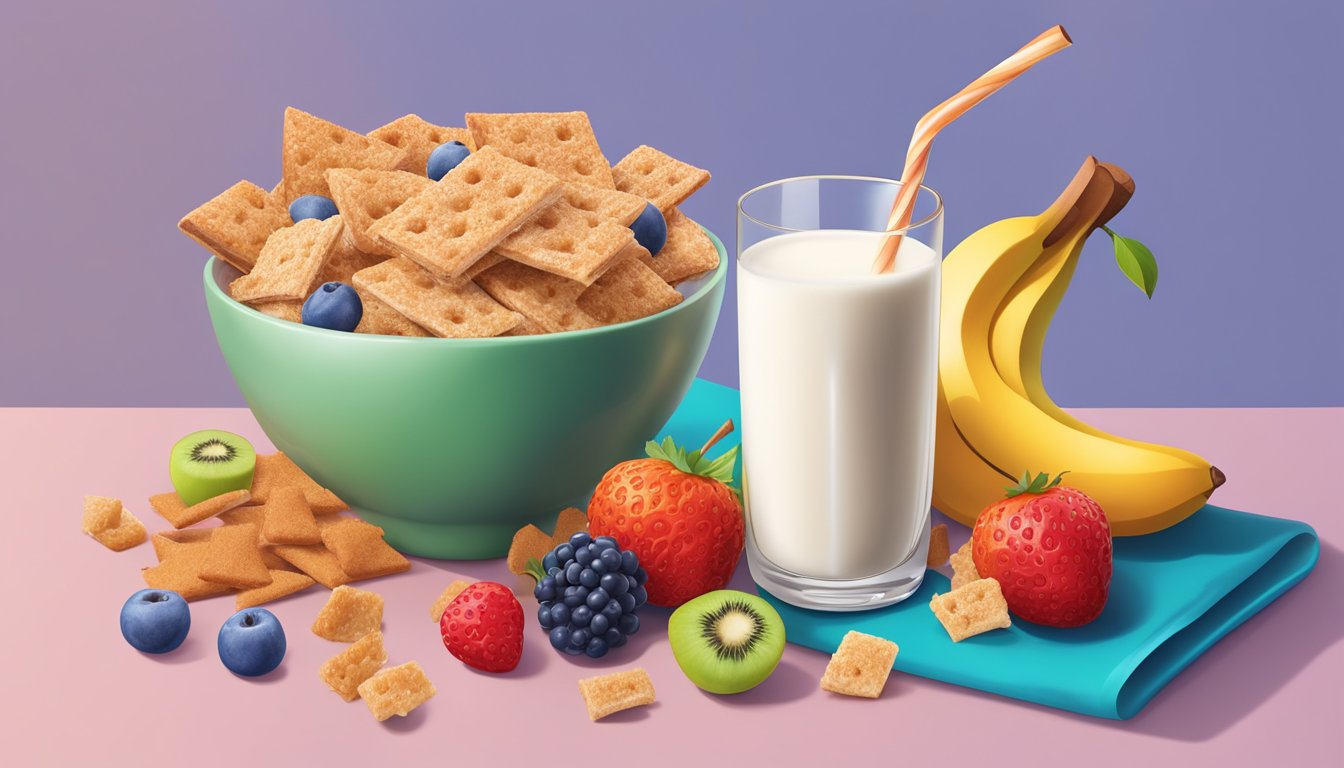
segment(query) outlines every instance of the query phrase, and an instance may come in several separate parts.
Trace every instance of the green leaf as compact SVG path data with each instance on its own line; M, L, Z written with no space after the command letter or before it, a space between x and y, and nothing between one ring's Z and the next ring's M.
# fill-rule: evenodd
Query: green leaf
M646 454L649 458L667 460L671 460L664 454L660 445L653 441L647 441L645 448Z
M525 566L525 572L532 577L539 583L546 575L541 563L536 557L529 558Z
M1117 264L1125 275L1151 299L1157 282L1158 268L1155 258L1150 250L1140 241L1119 235L1106 227L1102 227L1112 239Z

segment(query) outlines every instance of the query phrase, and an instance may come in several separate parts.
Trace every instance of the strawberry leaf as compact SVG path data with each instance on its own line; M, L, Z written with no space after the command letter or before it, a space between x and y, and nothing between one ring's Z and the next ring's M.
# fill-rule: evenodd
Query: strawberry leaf
M525 566L525 573L533 578L539 583L547 575L540 562L536 557L529 558Z
M1061 472L1051 480L1049 473L1040 473L1034 477L1028 470L1021 477L1016 485L1005 488L1007 499L1023 494L1039 494L1059 485L1066 471Z
M739 492L732 484L739 448L735 446L717 458L709 459L701 455L699 450L686 451L675 444L669 435L660 443L649 441L646 445L646 453L651 458L667 461L682 472L706 477L720 482Z

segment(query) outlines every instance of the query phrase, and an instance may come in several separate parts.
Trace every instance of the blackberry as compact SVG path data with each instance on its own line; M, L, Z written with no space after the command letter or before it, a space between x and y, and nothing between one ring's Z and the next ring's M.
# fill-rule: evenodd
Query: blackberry
M538 621L554 648L569 655L585 654L593 658L602 657L609 649L621 647L640 628L636 611L646 603L647 593L643 586L648 579L634 552L622 551L614 538L606 536L592 538L587 532L579 532L544 556L540 562L532 561L529 570L538 582L533 592L539 604Z

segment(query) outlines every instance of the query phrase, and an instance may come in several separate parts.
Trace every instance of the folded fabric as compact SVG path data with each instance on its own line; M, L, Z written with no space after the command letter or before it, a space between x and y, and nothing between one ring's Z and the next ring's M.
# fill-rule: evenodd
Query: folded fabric
M1116 539L1110 598L1100 618L1081 628L1057 629L1016 621L1012 626L953 644L927 605L935 592L948 592L947 578L929 570L920 589L903 603L870 612L837 613L806 610L781 602L762 590L783 617L789 642L831 653L850 629L888 638L901 645L895 668L903 672L1098 717L1128 719L1141 710L1160 689L1214 643L1304 578L1317 562L1320 546L1314 530L1304 523L1231 510L1209 505L1179 524L1152 535ZM739 418L737 391L698 380L664 432L692 444L727 418Z

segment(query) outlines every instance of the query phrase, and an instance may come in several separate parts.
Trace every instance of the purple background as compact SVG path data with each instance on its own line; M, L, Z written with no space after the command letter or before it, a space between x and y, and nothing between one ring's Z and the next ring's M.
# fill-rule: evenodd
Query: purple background
M1305 3L1253 9L1230 3L925 3L829 3L810 8L764 2L379 4L229 2L207 7L112 2L87 10L50 3L0 15L1 174L4 300L0 302L0 405L234 405L242 402L212 339L198 284L205 253L174 229L179 216L242 177L268 187L278 179L281 111L289 103L363 132L408 112L458 126L464 111L588 110L610 159L646 142L713 171L714 179L685 209L734 247L734 202L743 190L771 179L810 172L896 175L911 126L922 113L1053 22L1065 23L1076 43L941 134L927 180L948 199L948 245L992 220L1037 212L1052 199L1088 152L1127 168L1139 190L1114 227L1151 245L1163 271L1150 303L1117 272L1104 239L1091 242L1050 336L1045 375L1057 400L1069 406L1344 405L1340 245L1330 228L1340 205L1340 48L1344 18L1337 4ZM703 375L736 384L735 311L731 294Z

